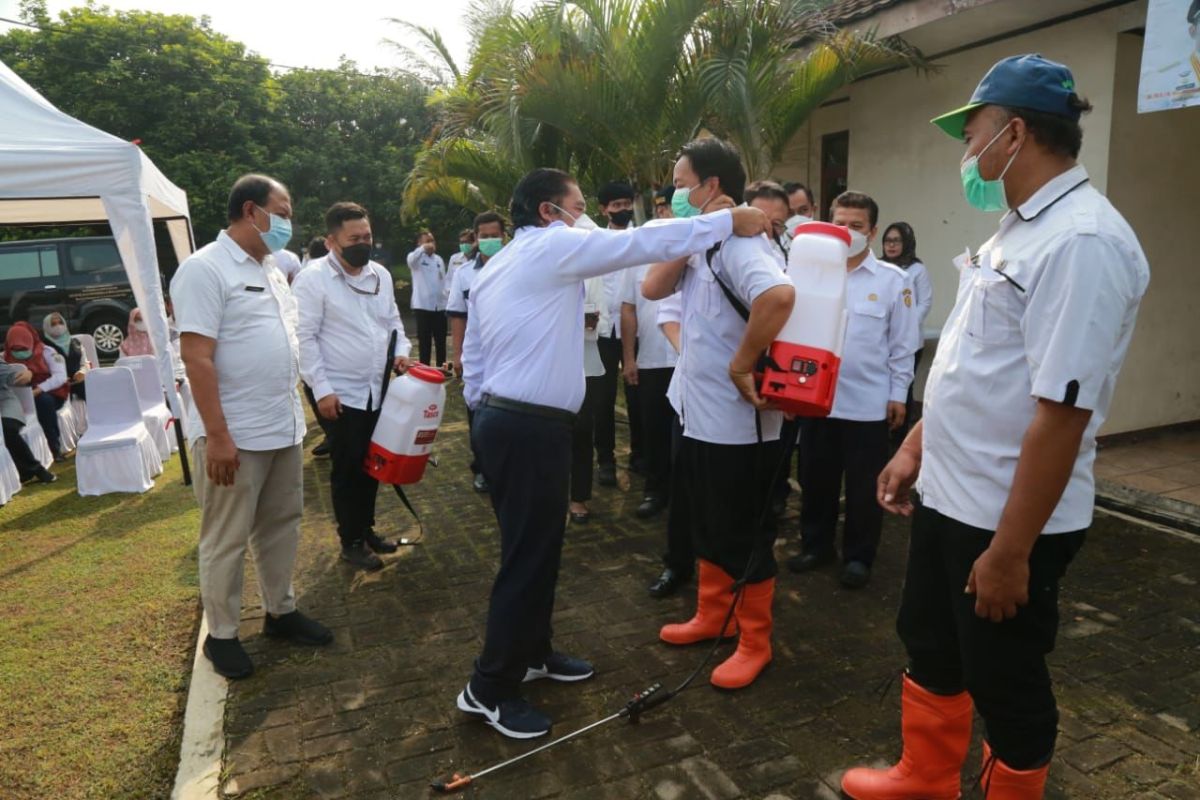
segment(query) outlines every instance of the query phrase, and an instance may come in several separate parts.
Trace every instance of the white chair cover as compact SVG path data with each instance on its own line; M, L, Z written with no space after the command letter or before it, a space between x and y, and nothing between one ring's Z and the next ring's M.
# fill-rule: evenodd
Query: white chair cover
M98 353L93 335L87 334L76 334L71 337L80 342L83 352L89 363L91 368L99 368L101 365L99 359Z
M115 492L144 492L153 487L153 478L162 473L163 467L159 451L149 433L140 408L138 391L132 371L125 367L111 367L90 371L86 377L89 411L89 428L79 442L76 457L78 491L81 496L100 495Z
M87 428L87 406L85 401L77 397L72 396L70 400L70 404L75 426L75 436L77 442L80 439Z
M78 438L72 404L69 399L57 412L60 435L60 445L64 453L74 450L77 444Z
M49 467L53 462L53 455L46 436L37 418L36 407L31 387L26 386L13 388L21 403L25 416L25 425L21 431L21 435L28 445L33 456L45 467Z
M179 450L173 431L169 429L172 422L171 412L166 405L157 369L155 356L143 355L141 356L123 356L117 360L116 365L129 368L133 372L137 389L138 399L146 427L158 449L163 462L169 460L171 453Z
M22 488L19 472L7 449L0 444L0 506L5 504Z

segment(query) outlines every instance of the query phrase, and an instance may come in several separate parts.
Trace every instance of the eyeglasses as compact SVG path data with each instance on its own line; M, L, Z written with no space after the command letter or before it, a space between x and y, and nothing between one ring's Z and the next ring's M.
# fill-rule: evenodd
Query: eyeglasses
M901 245L903 244L903 240L899 238L885 238L883 241L884 244L892 244Z

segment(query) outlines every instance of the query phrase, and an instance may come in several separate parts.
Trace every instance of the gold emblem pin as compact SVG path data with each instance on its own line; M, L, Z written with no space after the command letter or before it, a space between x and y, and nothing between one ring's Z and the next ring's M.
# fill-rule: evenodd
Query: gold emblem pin
M870 293L872 294L869 294L867 299L870 301L878 301L878 296L874 293Z
M912 304L912 300L911 295L907 294L903 297L905 306L911 308Z

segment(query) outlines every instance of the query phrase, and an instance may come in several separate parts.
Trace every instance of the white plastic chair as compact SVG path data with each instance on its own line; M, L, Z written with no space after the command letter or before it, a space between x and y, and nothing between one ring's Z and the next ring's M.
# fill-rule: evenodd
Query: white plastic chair
M88 373L85 382L88 394L89 428L78 443L76 463L78 493L83 496L98 495L116 492L144 492L153 487L153 478L162 473L163 465L158 449L146 426L139 402L139 395L133 372L123 366L96 369Z
M21 489L22 485L19 472L6 447L0 445L0 506L5 504Z
M133 372L140 406L145 424L157 447L161 458L164 462L169 460L171 453L177 451L178 447L173 431L169 430L172 420L172 415L165 402L164 394L157 370L156 358L150 355L120 357L115 365L128 368Z
M73 407L69 398L57 412L59 426L60 444L62 452L66 453L76 448L78 437Z
M21 435L28 445L33 456L44 467L49 467L53 462L53 455L44 431L38 420L35 401L30 386L12 387L21 404L25 417L25 425L21 431Z

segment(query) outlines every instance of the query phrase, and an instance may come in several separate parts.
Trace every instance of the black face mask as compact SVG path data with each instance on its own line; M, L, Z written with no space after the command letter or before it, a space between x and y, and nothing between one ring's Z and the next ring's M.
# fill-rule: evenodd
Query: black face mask
M608 216L611 223L619 227L627 227L634 218L634 211L631 209L611 212Z
M349 266L355 268L361 268L367 264L370 259L372 245L369 243L361 243L343 247L340 254L340 258Z

